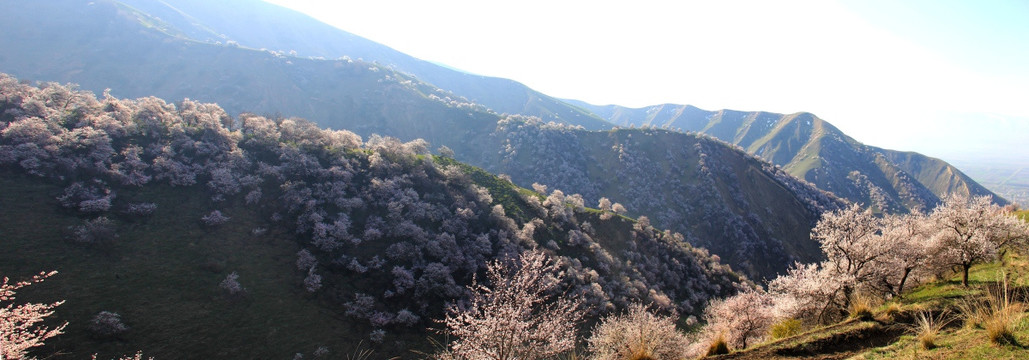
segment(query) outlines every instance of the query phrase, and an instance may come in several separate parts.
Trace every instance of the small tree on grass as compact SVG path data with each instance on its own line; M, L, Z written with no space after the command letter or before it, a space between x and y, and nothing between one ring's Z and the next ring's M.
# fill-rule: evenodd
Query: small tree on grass
M883 223L868 210L864 210L859 205L855 204L847 208L829 213L825 213L812 231L811 238L820 242L821 248L827 259L821 267L835 276L850 280L838 283L843 302L839 305L844 309L848 307L858 287L866 286L881 278L881 274L887 272L888 255L893 249L894 244L883 241L881 234Z
M464 359L485 359L498 360L551 358L575 347L576 325L584 314L580 310L581 300L565 298L554 299L551 295L560 281L552 276L555 267L544 253L535 250L524 253L516 260L508 264L498 261L491 262L487 268L488 287L475 281L469 288L471 296L468 306L451 305L443 321L447 327L445 333L454 338L446 352L439 354L439 358Z
M50 338L61 334L67 323L60 325L52 329L38 324L54 313L54 309L64 301L55 302L50 304L30 303L15 306L14 303L16 290L40 282L58 272L54 271L49 273L43 272L27 281L18 282L11 284L6 276L0 284L0 304L6 303L6 306L0 307L0 359L14 360L27 358L28 349L43 345L43 341Z
M959 196L951 196L931 213L930 218L939 231L936 235L936 248L937 258L945 265L961 267L962 273L962 284L967 288L969 269L975 264L995 260L1001 248L1028 237L1023 223L1016 221L998 206L992 203L989 197L985 196L970 198Z

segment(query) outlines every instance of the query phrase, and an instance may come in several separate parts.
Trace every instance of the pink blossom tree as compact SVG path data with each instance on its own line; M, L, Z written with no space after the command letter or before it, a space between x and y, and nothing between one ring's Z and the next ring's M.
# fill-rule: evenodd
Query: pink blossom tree
M709 331L722 334L729 345L739 349L744 349L750 344L765 337L775 320L774 303L772 295L760 290L746 290L734 296L721 300L712 301L705 311L705 317L708 321Z
M969 198L962 196L952 196L947 199L931 213L930 217L938 231L935 236L935 248L937 257L943 265L960 267L962 274L962 284L967 288L969 268L975 264L996 259L1001 249L1006 246L1029 237L1023 223L1015 221L989 198L985 196Z

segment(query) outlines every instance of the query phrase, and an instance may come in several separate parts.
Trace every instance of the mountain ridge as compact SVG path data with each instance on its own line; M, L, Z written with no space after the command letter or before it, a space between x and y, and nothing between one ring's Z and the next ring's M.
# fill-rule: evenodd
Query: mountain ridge
M811 182L823 189L834 192L843 197L886 212L925 211L932 208L951 193L969 196L991 195L998 204L1005 205L1007 201L979 184L956 168L941 160L913 152L903 152L866 145L848 136L831 124L810 113L781 114L759 111L750 112L731 110L708 111L689 105L665 104L639 108L627 108L614 105L596 106L580 101L568 100L573 104L607 117L612 122L620 126L642 126L677 129L704 133L739 146L747 151L781 166L793 175Z
M232 0L215 2L196 0L156 1L150 0L121 0L117 1L158 17L176 17L168 23L184 33L187 38L206 43L229 42L257 49L267 49L287 54L293 53L297 56L330 59L337 59L345 56L377 63L418 78L423 81L503 113L532 115L551 121L583 126L589 129L610 129L611 125L602 119L528 87L514 80L472 74L418 59L383 45L323 23L305 14L273 4L249 0Z

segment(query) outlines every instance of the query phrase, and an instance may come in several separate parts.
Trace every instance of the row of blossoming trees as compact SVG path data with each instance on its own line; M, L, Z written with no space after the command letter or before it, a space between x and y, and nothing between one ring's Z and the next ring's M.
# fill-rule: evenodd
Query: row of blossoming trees
M794 265L788 273L770 282L767 291L759 290L746 291L732 297L711 303L706 312L710 336L723 335L731 346L743 348L764 338L773 324L786 319L795 319L810 323L824 323L836 321L846 316L849 307L858 297L885 299L903 295L904 290L919 282L955 271L962 275L962 284L967 287L969 269L976 264L996 260L1011 248L1024 249L1029 238L1029 225L991 202L991 198L951 196L929 214L916 213L878 217L856 205L843 210L825 214L812 232L812 238L819 241L826 259L819 263Z
M928 215L918 213L878 217L856 205L824 215L812 232L812 238L820 242L826 259L816 264L797 264L787 273L770 282L767 290L751 289L709 304L705 313L706 324L701 331L689 336L676 330L675 316L663 316L638 304L629 307L628 311L606 317L593 330L587 342L590 355L596 359L669 359L694 358L710 350L710 344L724 343L727 348L743 349L767 338L772 324L788 320L811 324L837 321L846 316L848 307L858 296L886 298L903 295L904 289L931 277L951 271L961 272L963 285L968 286L968 270L974 264L995 260L1011 247L1024 247L1029 239L1029 225L994 204L986 197L968 198L954 195ZM492 287L475 284L470 307L452 308L446 319L449 334L457 338L439 357L447 359L533 359L548 358L573 349L576 342L575 323L582 319L582 301L568 298L548 299L546 290L556 281L544 276L549 265L539 253L529 253L516 262L508 264L495 263L490 266L489 281Z

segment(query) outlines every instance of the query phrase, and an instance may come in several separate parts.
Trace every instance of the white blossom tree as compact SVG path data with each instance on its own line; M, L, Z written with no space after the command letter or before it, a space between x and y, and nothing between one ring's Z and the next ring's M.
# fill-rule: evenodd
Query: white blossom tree
M487 275L490 287L474 282L469 288L473 294L467 307L450 306L443 322L447 327L445 333L456 339L449 344L449 351L440 357L459 359L483 359L502 360L551 358L575 347L576 324L581 320L584 312L580 311L581 300L562 297L555 299L550 295L560 281L552 276L554 266L543 251L534 250L522 254L514 263L506 265L497 260L487 266Z

